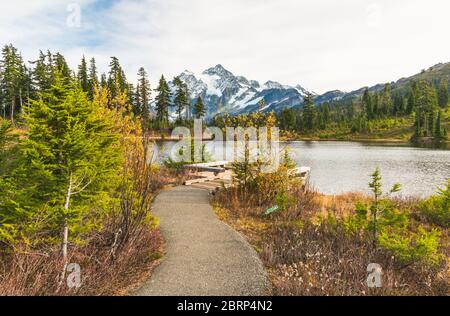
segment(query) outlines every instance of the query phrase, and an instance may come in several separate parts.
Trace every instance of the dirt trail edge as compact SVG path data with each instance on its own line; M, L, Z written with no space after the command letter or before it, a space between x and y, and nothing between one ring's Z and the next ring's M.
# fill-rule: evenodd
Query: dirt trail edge
M153 213L161 219L161 231L167 243L165 260L155 270L150 278L132 295L141 296L259 296L268 294L268 280L266 272L256 252L241 235L217 218L210 203L210 196L208 191L184 186L161 192L156 199L153 208Z

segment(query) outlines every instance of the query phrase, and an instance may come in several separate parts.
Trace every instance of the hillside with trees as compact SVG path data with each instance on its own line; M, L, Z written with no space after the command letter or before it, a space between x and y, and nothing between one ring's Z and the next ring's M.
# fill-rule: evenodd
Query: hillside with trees
M348 94L336 100L316 104L314 100L321 98L310 95L306 98L302 109L285 109L277 114L280 128L284 131L284 135L289 138L336 139L348 140L357 139L373 139L424 142L439 142L447 140L450 126L449 93L450 64L442 64L432 68L408 79L402 79L395 83L389 83L359 90Z

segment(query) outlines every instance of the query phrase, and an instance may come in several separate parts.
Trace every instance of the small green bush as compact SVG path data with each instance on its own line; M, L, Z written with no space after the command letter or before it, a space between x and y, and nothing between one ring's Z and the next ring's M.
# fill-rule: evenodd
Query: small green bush
M363 232L367 230L369 225L368 216L368 206L358 201L355 211L355 214L347 217L342 220L342 226L346 234L350 236L354 236L359 235Z
M406 265L420 262L428 264L433 266L441 262L442 256L438 251L440 240L440 232L434 228L431 232L427 232L423 227L419 227L417 233L412 233L405 229L389 229L382 231L378 238L378 242L381 248L392 254L397 262Z
M168 169L177 173L177 174L181 174L184 170L184 168L187 163L185 162L177 162L172 159L173 158L169 158L163 161L163 165Z
M422 202L419 206L420 213L426 218L426 220L433 224L448 228L450 225L450 179L445 189L439 189L439 195L433 196Z

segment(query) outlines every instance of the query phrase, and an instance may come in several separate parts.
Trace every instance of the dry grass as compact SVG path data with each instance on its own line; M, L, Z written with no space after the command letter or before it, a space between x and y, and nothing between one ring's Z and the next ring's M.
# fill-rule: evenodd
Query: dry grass
M143 229L116 254L116 259L111 259L110 250L104 243L108 237L107 233L101 235L97 241L83 247L72 248L69 257L69 262L79 264L81 268L81 287L77 289L70 289L64 281L60 286L60 279L64 264L59 252L56 250L45 255L39 254L19 253L5 254L0 257L0 295L17 296L41 296L110 295L122 295L128 293L140 280L148 275L157 262L161 255L162 238L158 230Z
M375 249L371 242L362 238L350 237L341 229L320 218L332 212L338 219L352 213L356 202L369 201L369 197L356 193L352 193L334 197L326 196L309 191L305 192L296 192L299 201L296 206L268 217L262 215L267 206L256 206L250 198L240 199L238 190L232 189L218 193L214 200L219 217L228 223L243 234L258 252L269 273L272 284L272 295L293 295L297 296L314 295L324 296L331 295L349 295L353 296L368 295L448 295L450 290L448 265L432 268L422 265L399 266L392 257L380 249ZM371 263L379 263L383 269L383 287L378 289L370 289L367 285L367 266ZM395 202L400 206L410 206L414 204L413 200L401 199Z

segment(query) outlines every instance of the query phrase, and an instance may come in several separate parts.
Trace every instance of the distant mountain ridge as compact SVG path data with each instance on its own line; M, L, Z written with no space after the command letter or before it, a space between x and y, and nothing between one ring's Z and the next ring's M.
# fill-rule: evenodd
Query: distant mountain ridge
M202 97L205 104L207 118L211 118L215 115L222 113L227 113L232 115L248 113L258 110L265 112L278 111L287 108L300 107L304 97L309 91L300 85L294 87L286 85L273 81L268 81L262 84L255 80L250 80L243 76L236 76L219 64L204 71L200 74L195 74L187 69L178 76L187 85L193 104L198 97ZM261 100L265 100L265 105L261 110L259 104Z
M273 81L268 81L263 84L255 80L250 80L243 76L237 76L219 64L198 74L186 70L178 76L187 85L193 105L198 97L202 97L206 108L206 117L210 118L218 114L227 113L231 115L244 114L259 111L265 112L278 111L288 108L302 107L304 98L309 93L313 94L317 104L334 101L347 100L362 96L366 87L350 92L345 92L338 90L333 90L320 95L306 89L300 85L292 86L286 85ZM436 82L444 78L450 81L450 63L440 63L408 78L402 78L395 82L391 82L393 90L401 91L408 88L411 81L427 80ZM380 91L385 87L385 83L368 87L371 92ZM262 99L266 103L262 109L259 104ZM173 112L170 116L175 117Z
M439 63L412 76L399 79L396 81L390 82L392 91L407 93L406 89L409 89L411 83L414 81L418 82L423 80L437 84L443 79L450 82L450 62L446 63ZM362 96L366 88L368 88L370 92L378 92L383 90L386 83L381 83L373 86L361 88L347 93L337 90L328 92L322 95L316 96L316 103L320 104L332 100L348 100L353 98Z

